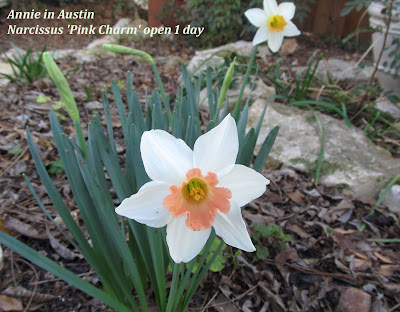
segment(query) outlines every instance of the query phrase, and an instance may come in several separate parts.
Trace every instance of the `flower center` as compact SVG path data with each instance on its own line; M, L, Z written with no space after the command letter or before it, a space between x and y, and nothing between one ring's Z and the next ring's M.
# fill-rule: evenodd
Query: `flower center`
M202 200L206 196L204 190L203 191L204 185L195 178L192 178L186 186L186 188L191 198L198 202Z
M204 177L200 169L195 168L189 170L186 175L186 180L179 186L174 185L170 186L170 193L164 198L163 205L166 210L170 211L172 216L176 218L187 216L186 225L191 230L196 231L205 230L211 228L214 222L215 217L218 212L226 214L230 211L230 199L232 195L230 190L224 187L217 187L219 182L215 173L210 172Z
M273 15L275 16L271 16L268 21L269 30L272 32L279 32L283 31L287 23L283 16L279 15Z

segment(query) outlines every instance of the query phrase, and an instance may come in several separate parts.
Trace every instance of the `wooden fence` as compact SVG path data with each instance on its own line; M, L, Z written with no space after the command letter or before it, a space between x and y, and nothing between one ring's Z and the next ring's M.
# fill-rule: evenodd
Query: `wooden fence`
M317 0L315 4L312 5L312 11L305 20L302 26L302 31L310 32L316 35L339 37L344 38L358 28L368 28L368 14L364 14L365 10L358 12L354 10L344 17L340 16L340 13L344 7L346 0ZM369 39L371 35L365 34L361 34L360 39L361 41L365 41Z

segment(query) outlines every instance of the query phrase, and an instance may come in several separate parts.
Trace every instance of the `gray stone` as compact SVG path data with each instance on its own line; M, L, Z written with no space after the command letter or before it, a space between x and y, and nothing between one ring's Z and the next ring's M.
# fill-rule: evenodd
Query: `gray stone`
M86 50L90 51L91 54L103 54L107 53L107 49L106 51L103 47L104 44L116 44L119 42L117 37L113 35L107 35L101 38L97 39L88 44Z
M399 215L400 217L400 185L393 185L386 195L382 203L383 205L387 206L389 210Z
M105 53L103 54L107 53L111 56L111 52L109 52L102 48L99 48L99 50L97 50L97 53L94 49L92 50L85 49L81 50L77 50L74 55L74 56L76 59L77 63L82 64L92 63L97 61L98 57L98 54Z
M28 115L24 114L22 114L18 115L15 119L16 123L19 127L23 129L24 128L25 128L29 120L30 119Z
M339 304L335 312L369 312L371 308L371 297L372 296L360 289L350 287L345 289L342 293L340 297Z
M148 10L148 0L133 0L133 3L138 6L142 9L144 10Z
M383 97L376 100L376 104L375 108L383 113L387 114L393 118L399 118L400 116L400 110L399 106L394 104L387 99L386 97Z
M323 114L317 113L324 129L325 143L320 182L323 185L340 187L344 194L358 197L362 196L376 198L380 190L384 188L393 174L400 171L400 160L392 158L389 152L375 145L365 137L362 131L354 127L348 128L342 121ZM317 160L320 148L320 132L313 114L309 111L276 103L269 103L260 134L257 142L256 151L258 151L269 132L276 126L280 126L280 130L266 166L275 167L281 164L285 167L293 168L298 170L315 174ZM248 127L255 127L265 105L265 99L258 99L249 109Z
M334 58L327 59L329 60L324 59L320 62L316 71L315 75L324 81L334 83L345 83L349 86L354 86L360 83L367 83L369 80L373 72L373 67L369 66L363 67L356 67L357 63L354 61L348 61L340 59ZM300 67L293 69L297 72L306 70L306 67Z
M10 82L10 80L6 78L0 78L0 88L2 88L8 86L8 85Z
M5 77L2 74L10 75L13 76L13 71L11 65L7 62L0 62L0 77Z
M198 75L201 71L206 70L208 66L213 67L223 64L225 56L229 56L233 52L239 55L250 57L252 53L253 47L252 42L241 41L237 41L239 42L232 43L215 48L201 51L196 51L195 56L191 60L187 67L189 74L194 75ZM266 56L270 54L267 46L259 46L258 49L258 55L264 59L266 59Z
M0 8L2 8L6 7L10 5L10 1L8 0L0 0Z
M101 103L98 101L92 101L90 102L89 102L85 104L85 108L91 110L95 110L102 109L103 107L102 103Z
M129 18L121 18L113 27L113 29L128 27L136 28L136 34L126 34L126 33L111 35L115 36L118 41L125 40L130 40L135 42L139 42L144 40L144 39L148 37L148 36L143 33L143 29L147 27L148 26L148 22L142 19L132 20Z
M264 83L261 79L257 78L254 90L251 91L250 85L248 83L244 90L242 98L241 105L244 106L249 96L250 96L250 104L258 99L263 99L264 103L269 99L275 97L276 91L274 87L268 86ZM224 106L228 98L228 111L232 111L239 95L243 80L243 76L240 76L234 83L234 87L228 90L223 104ZM203 106L208 107L208 101L207 90L205 87L200 93L200 102ZM250 76L250 81L254 81L254 76Z
M75 51L74 49L65 49L63 50L55 50L50 52L54 60L62 60L68 58L74 57Z
M14 48L10 48L9 50L4 53L1 53L1 59L5 61L7 61L7 58L9 58L13 60L18 59L20 58L18 52L22 55L25 55L26 51L22 49L17 47L18 51Z
M170 55L171 56L163 57L154 57L154 60L156 64L163 64L168 68L176 68L176 67L180 68L180 64L185 63L185 60L178 56Z

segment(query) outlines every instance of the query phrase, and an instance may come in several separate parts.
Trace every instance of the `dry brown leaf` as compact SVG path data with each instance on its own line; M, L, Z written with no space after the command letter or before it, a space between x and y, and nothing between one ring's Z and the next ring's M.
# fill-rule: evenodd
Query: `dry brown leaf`
M306 197L303 193L298 190L297 190L293 192L287 192L286 194L292 201L301 206L304 206L305 204Z
M21 221L17 219L12 217L9 217L5 220L4 225L5 229L9 231L14 231L25 236L38 239L45 239L47 238L47 234L43 231L39 231L32 226L32 225L22 222Z
M7 288L7 289L3 291L3 294L14 297L30 299L32 296L32 301L37 303L41 303L57 299L58 297L54 295L38 293L36 291L35 293L29 290L28 290L21 286L17 286L15 287L11 286Z
M67 260L72 260L76 258L77 257L82 257L80 255L73 252L63 245L52 235L48 231L48 236L51 247L56 251L58 255Z
M378 269L373 272L375 273L386 277L390 277L391 276L396 272L400 270L400 267L396 265L381 265Z
M372 264L372 263L371 259L368 259L354 258L353 263L353 269L356 271L365 271L371 268Z
M287 223L286 228L291 231L298 235L299 237L304 238L308 238L310 235L306 232L299 226L297 224Z
M351 234L359 231L357 230L352 229L346 230L345 230L341 228L334 228L333 231L337 233L345 235L346 234Z
M286 306L282 300L280 296L273 293L271 291L268 287L268 285L264 282L258 282L258 284L268 300L271 302L273 308L272 311L279 312L289 311L288 310Z
M4 295L0 295L0 311L5 311L3 312L12 311L21 311L24 309L20 300Z
M370 258L366 255L357 251L351 250L350 250L353 254L359 258L363 259L364 260L369 260Z
M388 257L383 255L378 252L374 251L373 254L380 260L385 263L390 264L395 264L395 262L391 259Z
M219 294L218 296L211 304L216 311L227 312L239 312L240 310L226 298L223 294Z

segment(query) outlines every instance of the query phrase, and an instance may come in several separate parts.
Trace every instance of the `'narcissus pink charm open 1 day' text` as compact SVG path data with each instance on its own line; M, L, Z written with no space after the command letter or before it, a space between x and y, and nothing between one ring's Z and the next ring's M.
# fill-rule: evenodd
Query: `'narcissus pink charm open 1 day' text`
M172 259L177 263L190 261L201 251L211 233L212 226L218 235L228 244L246 251L255 251L242 216L240 207L250 202L263 194L269 182L264 176L252 169L242 165L235 164L239 146L236 124L233 118L229 114L219 125L197 139L192 151L183 140L177 138L162 130L152 130L144 132L140 146L142 158L146 172L152 181L143 185L137 193L126 199L116 208L116 213L152 227L159 228L167 225L167 242Z

